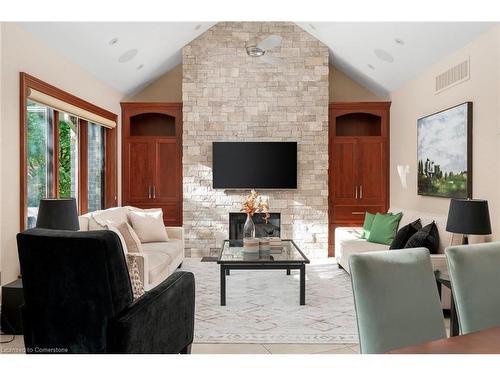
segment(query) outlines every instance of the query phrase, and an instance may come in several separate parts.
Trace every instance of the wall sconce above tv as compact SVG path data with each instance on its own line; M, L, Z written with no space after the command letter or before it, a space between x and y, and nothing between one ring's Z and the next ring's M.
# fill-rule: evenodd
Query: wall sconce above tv
M213 164L212 168L214 189L297 189L297 142L213 142Z

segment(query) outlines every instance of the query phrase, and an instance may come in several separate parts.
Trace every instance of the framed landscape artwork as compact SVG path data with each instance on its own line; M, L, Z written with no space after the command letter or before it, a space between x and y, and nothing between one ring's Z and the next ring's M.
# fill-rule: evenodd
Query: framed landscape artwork
M418 194L421 195L451 198L472 198L472 101L464 103L424 117L417 120L417 126Z

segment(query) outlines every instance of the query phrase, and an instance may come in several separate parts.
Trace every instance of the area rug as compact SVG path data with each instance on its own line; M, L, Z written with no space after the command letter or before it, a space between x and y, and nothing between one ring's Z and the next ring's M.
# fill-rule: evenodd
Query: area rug
M220 306L220 276L218 264L189 258L184 260L183 269L195 273L196 283L195 343L313 343L354 344L358 343L355 313L349 276L335 264L330 262L306 265L306 306L299 306L299 271L293 271L288 277L285 270L232 270L227 279L226 306Z

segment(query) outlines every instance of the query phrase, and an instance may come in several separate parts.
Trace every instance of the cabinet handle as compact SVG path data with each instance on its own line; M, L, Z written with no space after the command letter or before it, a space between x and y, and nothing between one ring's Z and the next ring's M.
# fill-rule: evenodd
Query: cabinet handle
M148 185L148 199L151 199L151 185Z
M355 186L355 198L357 201L358 197L358 186Z
M350 213L353 215L363 215L366 213L364 212L358 211L354 211Z
M363 189L361 184L360 186L360 199L364 198L363 197Z
M154 184L153 187L153 199L156 199L156 188Z

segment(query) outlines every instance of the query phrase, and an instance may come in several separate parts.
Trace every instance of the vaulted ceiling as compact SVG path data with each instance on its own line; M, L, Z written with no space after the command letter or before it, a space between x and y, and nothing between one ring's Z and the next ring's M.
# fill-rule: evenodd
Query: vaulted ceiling
M296 22L299 26L329 46L332 63L356 81L379 95L384 95L396 89L442 58L461 47L495 24L472 22L377 22ZM181 48L211 27L215 22L36 22L20 23L24 29L32 33L70 60L78 64L104 82L127 95L131 95L158 78L181 62Z

